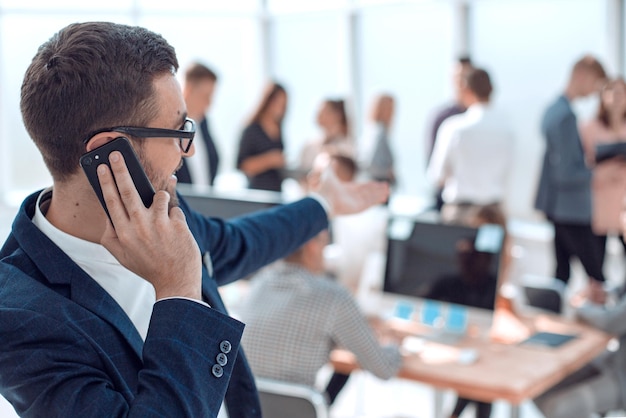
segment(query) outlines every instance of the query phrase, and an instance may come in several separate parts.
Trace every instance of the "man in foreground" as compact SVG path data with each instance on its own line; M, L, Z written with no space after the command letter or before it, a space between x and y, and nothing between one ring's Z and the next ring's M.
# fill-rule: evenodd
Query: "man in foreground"
M138 416L215 417L224 401L230 418L261 416L254 380L239 344L244 325L228 317L216 287L235 280L291 252L327 227L329 215L355 212L385 200L389 191L384 184L341 184L330 174L323 179L316 197L230 222L205 218L191 210L175 192L177 171L183 157L193 155L193 123L189 122L182 94L174 73L179 66L173 49L162 37L143 28L100 22L68 25L40 47L26 73L22 87L21 107L24 123L52 175L54 187L28 196L16 216L11 234L0 251L0 390L20 415L38 417ZM152 205L147 209L139 197L120 152L110 153L111 170L102 163L97 169L111 223L77 162L81 155L123 135L130 140L156 192Z

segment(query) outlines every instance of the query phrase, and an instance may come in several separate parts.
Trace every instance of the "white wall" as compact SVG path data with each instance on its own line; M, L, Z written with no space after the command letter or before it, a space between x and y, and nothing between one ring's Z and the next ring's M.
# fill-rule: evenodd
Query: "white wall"
M267 74L286 84L289 94L289 107L284 129L288 159L295 162L302 143L317 133L314 118L320 102L327 97L345 97L352 106L356 134L374 95L383 90L396 95L398 109L392 138L397 158L401 193L417 196L430 194L424 177L426 125L433 109L451 98L450 66L462 43L466 43L475 61L490 72L496 85L495 101L508 113L517 133L516 157L508 200L516 217L536 219L532 204L543 145L537 129L542 110L562 87L573 60L590 51L609 64L614 62L609 40L613 34L607 29L610 5L621 0L469 0L469 40L459 41L459 0L320 0L302 1L272 0L267 2L268 26L263 23L264 14L261 0L240 0L233 2L210 0L200 3L189 0L176 1L116 0L96 5L75 0L57 0L53 6L42 0L24 3L17 0L0 0L0 199L7 200L51 183L39 154L24 131L19 110L19 91L23 74L38 46L68 22L90 20L110 20L143 25L162 34L176 47L182 68L196 58L215 68L220 78L210 119L222 158L221 173L232 171L241 127L257 100Z

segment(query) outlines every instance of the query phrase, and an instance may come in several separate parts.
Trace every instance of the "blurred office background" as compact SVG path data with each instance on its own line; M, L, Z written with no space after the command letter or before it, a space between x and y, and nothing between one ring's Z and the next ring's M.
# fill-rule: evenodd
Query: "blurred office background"
M219 175L227 179L235 170L235 158L240 132L266 81L272 77L285 85L289 95L284 137L288 161L295 163L303 143L316 135L315 114L323 98L347 98L354 135L358 138L372 99L380 92L390 92L398 101L392 136L393 146L397 159L398 193L425 202L433 195L425 179L427 125L434 109L452 98L451 67L458 55L469 54L476 65L489 70L495 85L495 102L506 111L516 131L516 156L506 202L510 216L525 226L518 230L518 242L539 241L535 258L526 253L526 264L539 272L551 272L546 248L551 236L541 226L541 218L532 208L543 149L539 128L540 117L547 103L561 92L573 62L585 53L592 53L602 61L611 76L623 75L626 67L625 38L626 0L177 0L109 0L105 2L87 2L79 0L0 0L0 240L8 234L12 215L25 195L52 182L39 154L23 127L19 107L20 85L26 69L38 46L63 26L75 21L104 20L144 26L161 34L176 48L182 70L193 60L200 60L216 70L220 79L209 118L222 159ZM425 385L416 393L414 384L396 380L384 386L371 376L363 375L362 379L355 379L335 411L335 416L356 416L367 410L369 416L431 416L432 392ZM575 104L581 120L593 114L598 102L592 99ZM368 398L368 392L394 399L394 407ZM11 416L10 407L0 401L0 416ZM505 416L507 408L498 402L494 416ZM531 405L524 404L524 416L537 416Z
M315 114L323 97L347 98L357 139L370 103L376 94L385 90L397 97L397 110L392 138L397 159L398 193L425 199L431 195L424 176L427 126L433 108L452 98L451 65L459 54L470 54L475 63L491 72L495 86L495 101L507 111L516 132L516 157L507 202L512 217L529 220L538 218L532 207L543 145L539 132L539 120L546 103L561 91L572 63L586 52L601 58L611 75L622 74L625 66L624 25L626 14L623 0L247 0L219 1L110 0L106 2L23 0L0 0L0 198L6 208L16 206L26 193L52 183L42 161L22 125L19 107L20 87L23 75L38 46L64 25L74 21L103 20L142 25L162 34L177 50L182 69L195 58L216 69L220 80L209 119L222 157L221 176L234 172L236 149L242 126L257 100L265 80L271 77L285 84L290 96L284 136L288 160L295 163L302 144L316 134ZM583 118L596 108L591 100L576 105Z

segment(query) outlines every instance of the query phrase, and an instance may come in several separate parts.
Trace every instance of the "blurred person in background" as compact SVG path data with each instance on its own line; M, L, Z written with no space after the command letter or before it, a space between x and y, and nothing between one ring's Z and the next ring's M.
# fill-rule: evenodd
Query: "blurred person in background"
M533 400L546 418L569 418L573 417L588 418L605 415L609 411L624 409L626 405L626 285L622 284L620 287L609 293L599 281L589 281L585 289L570 300L577 319L615 336L620 341L614 346L609 345L605 351L589 363L567 377L543 394ZM622 235L626 227L626 212L622 217Z
M332 245L328 247L326 255L326 266L329 274L333 275L341 285L345 287L353 294L357 294L359 289L361 277L370 257L374 254L383 254L386 242L386 228L389 214L386 205L376 205L358 214L338 217L332 220L330 229ZM309 185L314 187L320 176L329 165L339 180L345 182L351 182L355 180L359 171L358 165L352 158L339 154L330 154L322 153L316 159L312 170L308 178Z
M197 62L192 64L186 69L183 90L183 97L186 104L189 117L196 121L198 126L194 142L195 152L194 157L187 157L183 159L183 165L177 173L178 183L191 183L201 185L213 185L218 172L219 160L219 154L209 129L208 122L206 114L211 106L217 81L217 76L214 71L202 64Z
M425 163L429 164L435 145L440 126L449 117L465 112L466 108L461 99L461 83L463 74L473 68L470 57L465 55L459 57L456 61L452 73L452 82L455 97L453 101L441 107L435 111L432 121L428 124L428 132L426 140L427 159ZM440 210L443 205L443 201L441 196L442 188L437 188L435 194L435 209Z
M261 100L249 121L240 138L237 160L237 166L248 178L249 188L280 192L283 179L282 170L285 166L284 146L282 134L282 124L287 108L287 93L284 87L275 82L271 82L265 88Z
M534 207L543 213L554 228L554 249L556 260L555 277L568 284L570 276L570 259L575 256L579 259L589 278L604 282L601 257L600 242L591 229L592 213L591 184L591 171L586 162L576 117L571 105L574 100L596 94L606 82L606 73L600 62L594 57L587 55L578 60L573 66L565 90L545 111L541 124L541 130L546 142L545 154Z
M621 77L608 82L603 88L600 97L600 105L596 117L582 124L580 128L580 133L588 165L592 168L592 230L599 237L600 243L601 261L604 265L607 235L617 235L626 251L626 243L620 227L620 215L626 195L626 155L613 157L596 163L596 147L617 142L626 142L626 84Z
M388 379L396 375L402 364L398 341L390 340L385 346L381 344L351 294L343 287L326 276L323 253L329 239L329 233L324 230L282 261L265 269L253 278L247 300L241 312L242 321L246 323L246 331L242 339L252 370L256 376L305 385L314 388L319 370L329 362L331 351L339 346L355 354L360 366L382 379ZM325 392L331 405L350 375L335 373L327 384Z
M359 145L359 158L361 167L368 177L380 181L384 181L392 185L396 183L396 175L394 165L394 157L390 143L390 131L395 109L395 102L394 97L388 94L381 94L375 100L370 113L370 119L365 127L361 142Z
M441 210L441 217L444 222L467 224L482 208L489 207L496 211L503 211L502 205L504 201L514 148L514 138L511 126L507 123L507 119L492 103L491 98L493 87L489 74L483 69L474 68L462 74L461 89L461 101L467 108L466 112L450 117L444 121L439 131L430 163L427 169L427 176L434 185L443 188L442 196L444 204Z
M354 158L354 146L352 138L350 136L350 130L346 108L344 100L338 99L339 100L326 99L322 103L317 114L317 123L322 132L320 137L310 141L303 146L300 157L300 171L307 172L312 169L314 160L320 153L325 152L329 154L339 154Z

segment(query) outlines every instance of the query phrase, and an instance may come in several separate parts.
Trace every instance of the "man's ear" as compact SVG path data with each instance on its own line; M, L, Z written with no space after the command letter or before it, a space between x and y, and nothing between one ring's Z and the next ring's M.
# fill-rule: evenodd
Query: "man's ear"
M91 138L85 146L86 151L88 152L105 144L122 135L115 132L101 132Z

